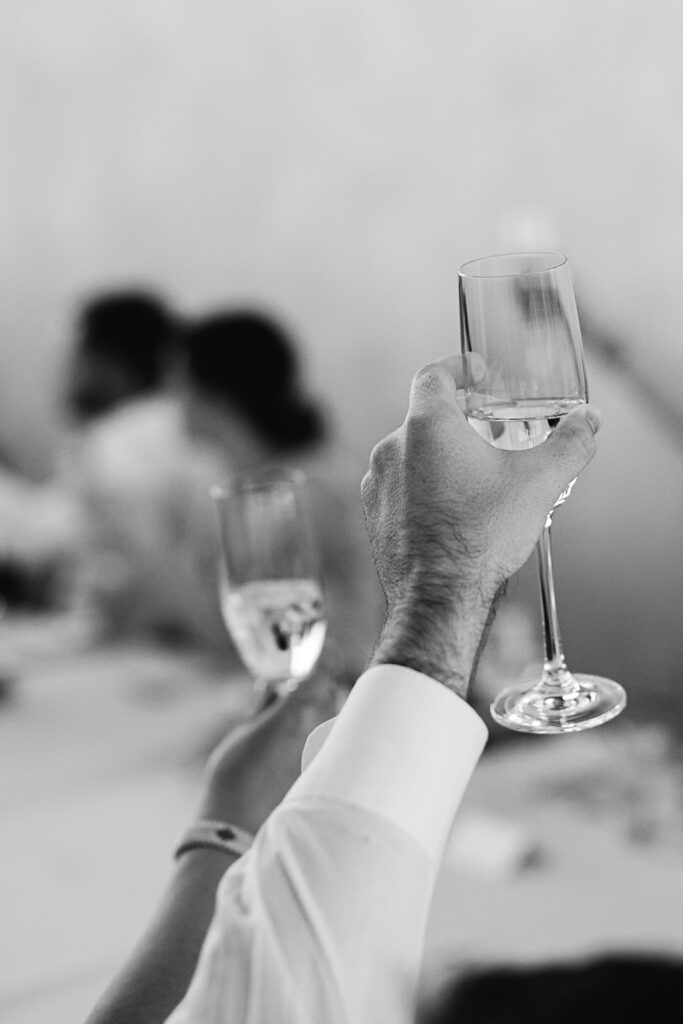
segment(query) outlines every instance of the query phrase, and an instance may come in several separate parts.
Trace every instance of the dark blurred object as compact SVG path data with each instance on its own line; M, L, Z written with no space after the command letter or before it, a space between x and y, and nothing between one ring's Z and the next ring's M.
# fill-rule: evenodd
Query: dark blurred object
M72 575L73 557L80 531L77 511L68 495L57 485L35 483L3 466L0 470L0 618L6 613L19 619L33 620L63 608L68 602L68 592ZM6 703L20 675L20 663L12 652L12 642L7 643L7 620L0 622L0 702Z
M63 603L80 534L80 520L77 507L67 490L56 483L37 484L19 474L0 467L0 605L9 611L40 612L58 607Z
M231 406L241 414L264 443L279 453L321 443L326 437L325 421L320 407L304 393L295 347L288 333L273 319L257 311L246 309L238 309L208 317L191 326L186 333L189 384L222 405Z
M3 626L2 619L6 613L37 614L52 611L59 602L62 586L64 566L58 562L31 565L17 560L9 559L0 559L0 630ZM12 658L7 659L3 652L0 662L0 705L6 705L13 698L20 675L19 667Z
M566 321L567 315L557 288L540 283L537 276L529 274L527 279L520 277L514 281L514 293L526 320L532 324L537 323L541 319L547 320L557 318Z
M583 963L529 967L492 968L475 971L460 978L442 1000L438 1008L423 1018L423 1024L575 1024L603 1024L607 1022L655 1019L659 1021L674 1020L683 982L683 963L673 959L633 954L610 956Z
M69 367L65 403L73 419L81 423L108 412L125 401L157 390L166 379L170 357L175 350L178 332L175 318L160 299L144 291L123 291L105 294L90 301L83 309L77 330L77 336Z
M50 610L58 601L63 568L59 561L32 565L8 559L0 561L0 606L3 610L35 612Z

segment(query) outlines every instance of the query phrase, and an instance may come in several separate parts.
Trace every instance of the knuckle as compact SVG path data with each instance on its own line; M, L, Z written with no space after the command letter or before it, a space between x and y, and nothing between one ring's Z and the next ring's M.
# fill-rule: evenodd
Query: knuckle
M414 412L407 418L405 426L405 445L407 458L416 458L418 452L430 450L438 443L442 432L443 422L440 408L432 408L428 410L418 410Z
M397 438L395 433L392 433L376 444L371 451L369 473L376 473L384 471L388 465L392 462L395 456L397 445Z
M435 418L435 410L431 410L427 413L424 409L410 412L406 420L406 436L408 439L411 435L420 434L431 429L433 423Z
M379 472L386 459L384 444L384 440L375 445L371 451L368 471L364 480L373 474Z
M439 392L443 386L445 370L442 364L432 362L424 365L417 372L414 377L414 386L424 393L429 394L435 394Z

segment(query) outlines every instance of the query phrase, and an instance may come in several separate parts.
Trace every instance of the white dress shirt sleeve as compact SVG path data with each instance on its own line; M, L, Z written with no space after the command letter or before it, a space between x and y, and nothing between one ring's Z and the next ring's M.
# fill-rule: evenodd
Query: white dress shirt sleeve
M368 670L359 680L312 760L317 737L315 733L306 748L309 762L286 798L261 829L250 852L226 872L219 889L215 914L188 994L170 1020L175 1024L407 1024L413 1020L425 927L436 873L457 807L486 739L486 727L468 705L435 681L407 668L385 665Z

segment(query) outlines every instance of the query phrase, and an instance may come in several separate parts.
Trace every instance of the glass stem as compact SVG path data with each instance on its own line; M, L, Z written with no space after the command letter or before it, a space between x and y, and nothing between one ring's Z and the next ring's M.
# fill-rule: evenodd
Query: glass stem
M571 685L572 680L566 666L562 645L555 594L551 548L552 511L548 516L541 536L537 545L537 555L539 572L545 657L543 675L543 684L564 687Z

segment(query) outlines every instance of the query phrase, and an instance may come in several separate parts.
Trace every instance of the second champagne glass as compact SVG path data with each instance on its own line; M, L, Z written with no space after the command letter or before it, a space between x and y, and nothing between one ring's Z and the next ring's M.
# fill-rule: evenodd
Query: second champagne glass
M588 399L579 322L567 258L560 253L524 253L488 257L468 262L459 271L459 289L462 353L479 355L484 361L483 377L466 393L467 420L488 443L501 449L522 450L542 443L565 414ZM537 547L544 635L545 657L541 679L506 688L495 700L490 711L496 720L511 729L532 733L562 733L582 730L605 723L623 711L627 698L620 684L600 676L570 673L563 652L555 597L550 539L552 509ZM554 506L562 504L571 492L571 483Z
M309 516L306 477L299 471L266 472L256 476L236 476L223 485L216 485L210 490L218 513L221 549L220 586L221 609L227 628L246 667L264 696L291 691L312 673L322 651L326 630L323 594L319 575L317 551Z

